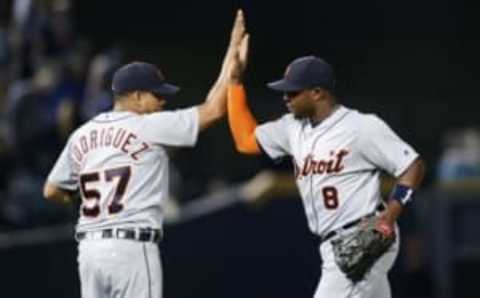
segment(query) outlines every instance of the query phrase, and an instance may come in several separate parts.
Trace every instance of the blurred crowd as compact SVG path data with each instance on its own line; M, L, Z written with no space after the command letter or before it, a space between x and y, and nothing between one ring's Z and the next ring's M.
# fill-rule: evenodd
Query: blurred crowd
M62 221L73 216L66 209L44 201L41 196L41 189L45 178L72 130L79 125L96 114L111 108L111 95L108 84L113 70L120 64L121 52L117 49L97 49L76 34L71 0L23 0L9 1L1 0L0 5L0 162L2 170L0 174L0 227L10 227L27 226Z
M440 183L451 183L474 180L480 177L480 129L477 127L465 127L467 128L454 129L447 132L444 139L443 152L438 164L437 179Z

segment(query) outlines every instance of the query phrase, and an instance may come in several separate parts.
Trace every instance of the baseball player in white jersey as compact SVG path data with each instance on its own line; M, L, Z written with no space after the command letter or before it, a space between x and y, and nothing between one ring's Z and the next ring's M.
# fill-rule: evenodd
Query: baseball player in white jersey
M259 154L264 153L274 160L289 156L294 160L296 183L301 196L310 230L320 238L320 254L323 261L321 278L314 297L319 298L387 298L391 296L387 275L398 253L398 238L373 265L361 282L351 281L338 266L332 247L332 241L356 230L366 218L377 215L378 220L374 228L383 238L396 234L395 222L403 207L412 197L414 191L423 179L424 165L416 151L396 135L385 122L375 115L362 113L339 104L334 95L334 73L332 67L320 58L309 56L296 59L288 66L283 79L269 84L270 88L285 93L284 100L290 112L277 120L258 125L247 105L246 94L241 82L241 72L234 73L236 84L229 86L228 113L229 123L237 149L243 154ZM380 171L385 171L397 178L397 184L388 202L383 205L380 190ZM239 55L244 70L248 45L244 45Z
M78 257L82 296L90 298L105 297L151 298L162 297L162 274L158 244L162 236L162 223L164 215L162 205L168 196L168 158L165 146L194 146L198 137L198 133L222 117L226 111L228 73L238 67L237 59L233 59L246 36L242 11L238 11L229 45L219 77L203 104L195 107L174 111L162 111L168 97L178 92L179 88L165 82L164 76L156 66L142 62L133 62L118 69L114 75L112 85L115 101L113 111L100 114L76 130L71 136L47 179L44 189L44 197L58 201L71 200L73 192L79 190L82 198L80 216L76 230L76 238L79 242L79 253Z

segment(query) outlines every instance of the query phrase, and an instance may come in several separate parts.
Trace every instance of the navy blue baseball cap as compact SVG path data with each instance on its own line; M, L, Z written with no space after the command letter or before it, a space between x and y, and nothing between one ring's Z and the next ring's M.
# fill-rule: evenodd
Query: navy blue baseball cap
M296 59L288 65L284 75L284 78L267 84L268 87L274 90L284 92L295 92L318 87L324 87L330 89L334 89L335 79L334 70L329 64L322 59L314 56L304 56Z
M114 73L112 81L112 91L117 94L135 91L145 91L162 96L174 95L181 89L174 85L167 83L164 76L159 68L152 64L143 62L132 62L121 67Z

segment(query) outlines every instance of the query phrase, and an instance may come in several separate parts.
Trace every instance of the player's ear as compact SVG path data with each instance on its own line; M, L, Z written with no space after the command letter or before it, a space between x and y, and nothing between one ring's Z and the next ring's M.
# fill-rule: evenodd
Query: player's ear
M142 95L140 91L134 91L132 94L133 104L135 107L137 111L141 111L143 107Z
M141 95L139 91L134 91L133 94L132 94L135 101L135 102L139 102L141 99Z
M143 105L145 100L147 99L146 93L142 91L135 91L135 101L138 103Z
M314 100L318 100L322 99L325 95L324 89L320 88L315 88L310 91L311 92L311 96Z
M321 100L327 99L332 96L330 92L329 89L323 88L324 87L319 87L314 89L316 93L316 97Z

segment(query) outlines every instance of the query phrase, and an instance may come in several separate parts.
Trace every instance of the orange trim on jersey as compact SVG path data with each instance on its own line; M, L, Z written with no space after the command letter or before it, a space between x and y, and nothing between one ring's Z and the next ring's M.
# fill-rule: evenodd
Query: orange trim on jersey
M240 152L246 154L261 154L261 151L257 143L255 136L255 129L257 126L257 122L251 112L249 107L248 107L246 94L243 85L229 85L228 90L228 100L227 105L229 126L237 149Z

